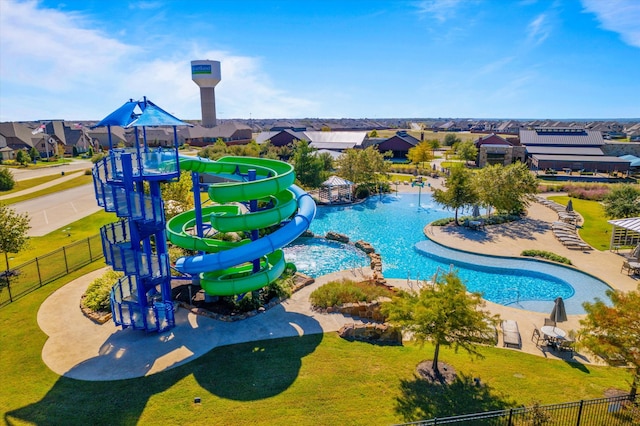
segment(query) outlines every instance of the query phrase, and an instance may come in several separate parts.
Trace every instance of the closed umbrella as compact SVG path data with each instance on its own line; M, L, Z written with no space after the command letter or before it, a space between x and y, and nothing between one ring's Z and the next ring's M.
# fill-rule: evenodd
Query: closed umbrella
M474 205L472 213L472 216L475 218L480 216L479 206L478 205Z
M573 208L572 201L570 198L569 200L566 207L566 211L569 212L573 212Z
M636 259L640 261L640 244L638 244L631 253L630 256L631 258Z
M567 321L567 316L565 306L562 297L556 297L553 308L550 315L550 319L554 321L554 327L555 323Z

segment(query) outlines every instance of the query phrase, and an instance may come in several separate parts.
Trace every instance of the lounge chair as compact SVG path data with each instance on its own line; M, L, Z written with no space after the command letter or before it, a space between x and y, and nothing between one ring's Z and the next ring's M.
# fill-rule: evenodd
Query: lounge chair
M501 326L503 334L503 347L513 346L517 348L521 348L521 338L517 322L514 320L503 320Z
M552 320L549 318L545 318L544 321L544 325L547 326L556 326L556 323Z

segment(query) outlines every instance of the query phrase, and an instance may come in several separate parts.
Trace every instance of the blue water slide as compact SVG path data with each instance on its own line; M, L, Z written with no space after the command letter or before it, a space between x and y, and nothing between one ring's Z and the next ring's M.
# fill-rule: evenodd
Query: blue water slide
M248 244L221 252L181 258L176 263L176 269L184 273L194 274L228 268L246 262L259 258L275 251L285 246L297 238L308 229L316 213L316 204L312 197L296 185L292 185L288 188L296 197L298 205L298 210L295 216L286 224L274 232Z

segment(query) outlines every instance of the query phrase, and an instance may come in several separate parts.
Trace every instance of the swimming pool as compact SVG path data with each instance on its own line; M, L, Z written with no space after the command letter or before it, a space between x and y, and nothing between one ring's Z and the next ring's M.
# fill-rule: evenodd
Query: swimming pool
M348 235L352 241L362 239L371 243L382 256L384 276L388 278L411 279L431 279L438 269L447 271L453 265L469 290L483 293L484 298L495 303L541 312L551 312L554 298L562 296L569 314L583 314L582 302L591 301L596 297L607 300L605 292L609 287L598 279L570 268L529 259L516 259L477 255L447 248L427 239L423 233L424 226L434 220L453 215L434 202L430 194L421 194L418 207L419 194L399 194L370 198L362 204L348 206L320 207L310 229L316 235L324 235L330 230ZM339 243L333 243L329 246L319 244L315 239L301 239L293 242L295 261L292 257L290 246L285 251L288 261L293 261L301 272L314 276L368 264L368 260L359 257L340 247ZM325 256L332 259L320 268L316 267ZM308 243L312 248L304 248ZM316 269L308 268L313 264Z

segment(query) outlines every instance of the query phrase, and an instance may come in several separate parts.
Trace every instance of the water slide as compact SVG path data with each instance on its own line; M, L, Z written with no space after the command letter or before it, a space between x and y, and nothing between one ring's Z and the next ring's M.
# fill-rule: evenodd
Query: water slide
M277 279L284 271L286 264L281 248L293 241L308 228L316 210L315 201L305 191L293 184L295 177L292 165L276 160L242 157L224 157L216 161L190 157L180 157L180 165L183 170L217 175L233 180L210 185L208 193L209 199L220 204L202 208L201 214L203 221L210 224L213 229L222 232L257 230L280 224L284 224L275 231L254 241L247 239L236 242L229 242L193 235L197 213L195 209L178 215L167 222L167 234L171 243L184 248L206 252L201 255L179 258L175 268L182 272L200 275L200 284L208 295L234 295L262 288ZM262 209L251 213L236 203L257 200ZM255 181L245 181L250 169L255 171ZM261 264L258 272L253 272L253 261L259 259Z

